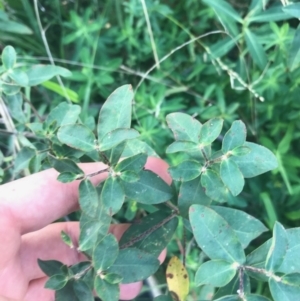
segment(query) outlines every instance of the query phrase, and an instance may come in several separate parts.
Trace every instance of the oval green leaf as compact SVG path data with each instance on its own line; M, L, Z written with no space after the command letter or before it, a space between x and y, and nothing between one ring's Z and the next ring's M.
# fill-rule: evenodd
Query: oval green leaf
M147 154L145 153L139 153L139 154L129 157L123 160L115 167L115 171L122 171L120 172L127 170L131 171L140 172L143 168L147 160Z
M29 80L28 85L31 86L35 86L50 79L55 76L60 76L67 77L72 75L72 73L67 69L62 67L50 65L35 65L33 66L27 70L27 75Z
M100 197L103 207L107 214L111 216L118 212L122 206L124 202L125 198L125 194L118 178L116 177L111 177L107 178L103 186Z
M233 197L230 192L228 188L226 187L225 186L220 177L215 171L208 169L201 176L201 183L205 190L205 194L210 198L218 202L226 202L231 198Z
M131 122L131 118L133 94L132 85L124 85L115 90L108 98L103 105L100 111L99 116L97 128L98 136L99 141L108 133L118 128L130 128Z
M232 194L233 196L237 196L242 190L244 186L245 183L243 175L239 169L236 163L230 158L227 158L221 162L220 167L220 175L223 182L228 188Z
M189 215L192 228L197 243L203 251L205 253L212 259L220 259L231 263L236 262L242 265L245 261L245 255L242 246L233 230L224 218L212 209L208 207L200 205L192 205L190 208Z
M82 169L78 167L78 166L73 160L69 159L58 159L53 156L49 154L48 155L48 159L53 168L59 172L71 172L77 174L84 175L84 173Z
M235 156L231 158L237 163L240 170L245 178L249 178L254 177L261 174L274 169L278 167L277 159L273 153L268 149L260 145L250 142L245 142L244 146L250 147L251 152L243 156Z
M191 141L197 143L201 127L202 126L200 122L194 118L189 115L184 113L179 112L177 113L172 113L167 115L166 120L169 128L172 130L175 140Z
M59 290L63 288L67 283L68 281L68 277L66 277L66 275L57 274L59 275L54 275L49 278L45 284L44 288L55 290Z
M173 195L172 190L169 185L164 182L160 177L151 171L146 170L139 173L140 178L137 182L131 183L126 183L122 186L127 197L140 203L149 204L158 204L166 201L171 199Z
M166 153L171 153L180 152L193 151L199 150L198 146L196 143L189 141L176 141L174 142L166 148Z
M85 179L80 183L79 188L79 204L82 210L88 215L92 217L95 217L99 203L99 200L98 195L96 189L89 179Z
M243 211L231 208L227 208L222 206L212 206L210 207L225 219L236 234L243 247L246 248L252 240L256 238L264 232L269 230L264 226L262 222L250 215Z
M16 62L16 52L14 48L12 46L8 45L3 49L1 57L2 59L3 66L4 66L6 70L11 69L13 68Z
M217 139L221 132L223 125L223 119L219 118L213 118L204 123L201 128L200 133L199 143L203 146L211 144L211 143Z
M273 236L271 245L267 256L266 261L265 267L268 271L277 272L281 265L284 260L288 247L287 234L284 228L280 223L276 221L273 230Z
M88 152L92 151L96 149L95 142L95 137L92 131L87 127L81 124L72 124L68 125L65 125L59 128L57 135L59 141L73 148L80 150L84 152Z
M232 123L231 127L226 133L223 139L222 146L222 150L224 154L231 150L232 150L237 147L242 146L246 140L246 133L247 133L245 124L240 120L237 120Z
M93 253L93 265L97 273L107 270L115 261L119 253L118 242L114 235L110 234L109 234L103 238L95 247Z
M100 151L105 151L111 149L124 141L136 138L140 135L139 134L136 130L132 129L118 128L104 135L99 144Z
M112 284L103 279L99 278L101 277L96 277L95 280L94 284L94 288L96 292L98 297L100 297L102 301L119 301L119 294L120 296L119 285L117 284Z
M127 171L122 172L120 176L120 179L126 182L132 183L138 181L139 179L139 175L135 172L127 170Z
M69 124L74 124L78 119L79 115L81 111L81 107L79 105L75 105L69 104L65 102L62 102L57 106L53 109L51 111L47 117L45 121L45 125L46 129L48 127L55 122L55 129L61 126Z
M181 181L188 181L192 180L196 178L200 175L202 166L201 164L194 160L186 160L175 166L169 168L168 170L174 180Z
M178 205L180 212L183 217L187 217L190 206L194 204L206 205L210 204L212 200L205 194L205 190L201 183L200 177L197 178L191 181L184 182L181 184L178 199Z
M236 273L238 265L221 260L212 260L204 263L200 266L196 273L195 278L195 283L197 286L206 284L211 285L215 287L222 287L229 283L232 280Z
M8 74L11 79L17 84L24 87L28 85L28 77L26 73L21 70L17 69L14 69L10 70L9 74Z
M119 255L115 262L107 271L110 273L114 273L118 274L123 277L122 283L126 284L143 280L147 278L154 273L155 273L159 266L159 261L155 256L137 249L133 248L129 248L127 249L123 249L119 251Z
M136 248L154 255L157 257L168 244L171 239L177 228L178 222L178 218L173 216L171 219L169 219L171 214L168 210L167 212L160 210L150 214L143 218L133 223L123 235L120 241L120 248L131 247ZM163 223L161 222L166 221Z

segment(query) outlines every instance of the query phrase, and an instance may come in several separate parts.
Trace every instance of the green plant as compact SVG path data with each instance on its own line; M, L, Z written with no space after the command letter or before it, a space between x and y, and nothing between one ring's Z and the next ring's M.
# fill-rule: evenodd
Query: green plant
M212 35L188 45L186 49L175 52L146 78L135 94L134 114L132 126L141 133L140 138L150 144L158 154L173 164L171 171L174 177L180 177L180 168L190 176L198 172L199 160L205 161L201 155L192 153L190 158L186 152L166 155L164 151L171 139L165 116L171 112L180 111L191 114L202 121L218 117L224 119L224 134L238 117L247 125L249 140L265 145L275 153L279 166L275 172L248 180L242 194L237 197L225 197L220 186L217 193L228 201L228 207L238 208L255 216L272 229L277 219L288 227L295 227L299 218L299 160L297 155L299 146L299 102L294 100L298 98L299 34L298 21L291 18L300 16L297 3L284 6L275 1L252 1L248 4L237 1L156 1L148 0L147 7L159 58L196 36L212 31L216 27L226 31L220 35ZM106 1L102 3L82 4L78 1L69 3L67 9L56 1L43 1L47 13L43 15L42 21L47 28L47 35L53 56L63 58L62 63L81 66L66 84L69 89L69 99L82 107L81 114L79 106L63 104L56 110L68 115L68 109L78 113L78 120L95 132L94 120L99 104L99 96L102 102L117 86L129 81L136 87L144 73L136 70L146 70L153 65L153 53L149 42L143 10L139 0L130 0L120 6L118 1ZM57 127L50 129L40 127L39 116L43 118L60 102L65 93L54 80L37 87L24 89L26 98L19 97L2 97L9 110L5 124L14 126L2 132L5 136L0 142L4 155L0 157L4 167L1 171L4 182L20 172L27 174L52 165L46 155L51 149L46 141L55 135ZM2 36L0 40L9 41L20 47L20 53L31 54L30 59L40 60L32 56L45 55L39 38L40 31L34 17L34 11L29 1L12 1L8 4L16 9L18 18L33 29L34 36ZM128 199L114 218L132 220L140 210L156 210L149 206ZM193 234L187 232L188 250L187 264L192 279L204 255L193 247ZM251 281L251 292L270 297L270 292L264 277ZM194 189L199 192L198 178L186 182L174 181L176 191L182 189L186 193ZM263 268L269 245L254 253L257 261L248 265ZM137 145L139 140L128 140L125 156L131 156L135 148L145 152L146 145ZM177 203L184 218L188 217L188 208L195 200L188 193L189 204L183 205L186 199L178 198ZM96 160L95 152L83 155L78 151L72 158L75 162ZM237 284L234 278L229 285L233 290L220 289L213 299L236 291ZM192 281L194 296L204 296L204 290L213 291L207 284L198 289ZM246 250L247 255L258 247L267 234L251 243ZM298 233L287 229L289 244L297 249L297 243L292 233ZM175 236L181 240L182 224L186 226L186 219L181 220ZM20 71L27 57L22 56L18 58ZM294 258L293 250L288 247L286 259ZM66 147L58 156L67 157L70 149ZM169 245L170 253L178 253L172 241ZM73 172L60 176L69 179L78 175ZM221 135L214 144L221 148ZM209 61L202 59L203 50L208 55ZM278 274L292 271L284 267ZM184 143L189 151L193 143ZM155 153L147 147L147 155ZM239 188L242 182L239 176L240 181L234 184ZM298 267L291 264L295 272L299 271ZM61 35L57 37L57 27L60 28ZM211 165L214 172L218 162ZM28 132L29 126L35 134ZM10 13L11 20L17 19Z
M40 159L60 172L58 180L65 183L81 179L79 187L79 203L81 207L79 249L89 260L70 267L56 261L39 261L40 268L50 277L45 287L56 290L56 299L72 298L80 300L93 300L93 287L102 300L118 300L119 283L127 283L145 279L156 271L159 265L157 255L166 247L177 227L178 218L182 218L186 229L192 233L198 245L210 259L200 265L195 277L196 285L209 284L220 288L216 294L214 300L267 300L267 298L251 293L249 278L268 281L273 300L291 300L296 297L300 290L297 264L289 265L295 256L294 246L297 242L298 228L286 230L276 221L273 232L273 238L246 256L244 250L252 240L267 230L260 221L242 211L219 205L223 203L233 205L238 202L238 197L244 186L244 178L251 178L277 167L276 158L268 149L246 140L246 127L242 121L234 121L219 143L215 143L222 131L223 123L222 118L214 118L203 124L185 113L172 113L167 116L167 122L174 135L175 141L167 149L167 153L183 152L188 157L179 164L168 169L177 186L170 187L155 174L143 168L147 159L149 146L138 140L139 133L131 127L133 91L130 85L125 85L114 91L100 109L96 134L79 120L80 106L63 103L54 108L43 123L26 124L46 145L47 156ZM7 46L2 53L2 91L8 103L13 95L18 98L20 87L35 81L31 72L24 73L16 68L16 57L13 47ZM107 231L112 219L128 200L152 206L154 212L141 219L138 225L133 224L119 242ZM84 155L94 161L103 161L108 167L86 175L76 164ZM107 179L96 188L91 184L90 177L103 172L108 174ZM45 67L47 74L40 81L51 77L65 69ZM73 243L67 233L62 233L62 238L70 247ZM38 73L42 66L31 68ZM34 156L27 154L27 162ZM172 300L168 296L157 299ZM176 301L176 291L171 294Z

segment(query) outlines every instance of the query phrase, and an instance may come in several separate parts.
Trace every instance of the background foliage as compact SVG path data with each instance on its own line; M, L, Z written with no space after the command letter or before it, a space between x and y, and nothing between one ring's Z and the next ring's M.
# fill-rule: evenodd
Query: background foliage
M287 228L299 226L300 211L299 198L300 193L299 150L300 105L298 100L299 90L300 34L298 26L300 14L299 4L287 5L286 1L201 1L195 0L177 1L149 0L145 2L149 19L148 26L141 0L118 1L46 1L12 0L8 2L2 1L0 15L0 38L1 48L10 43L17 49L19 65L28 67L34 63L54 63L72 71L72 77L52 79L24 91L24 106L20 108L20 102L1 103L0 135L1 163L0 176L4 182L23 176L40 169L39 163L44 153L26 125L45 118L50 110L66 99L73 103L82 106L80 120L92 130L96 127L95 119L103 102L114 89L126 83L131 83L136 90L133 125L141 134L142 139L152 146L156 153L175 166L183 157L164 154L165 150L172 140L171 132L167 127L165 116L169 113L179 111L194 115L201 123L216 116L224 119L223 135L234 120L240 119L246 124L248 131L248 140L264 145L275 153L280 167L273 172L248 180L238 202L230 205L240 208L262 221L270 230L277 219ZM205 258L194 248L195 242L187 237L187 266L191 274L196 272L196 264ZM144 205L129 204L117 217L118 221L131 220L143 213ZM191 287L190 300L207 299L211 292L211 287ZM182 226L169 246L169 254L180 254L182 239ZM250 252L272 235L269 231L248 247ZM269 296L268 287L258 281L255 292ZM40 158L32 160L34 149L38 150ZM77 220L78 216L74 214L67 218ZM158 64L156 59L161 60L167 55L166 59ZM145 73L156 64L152 72ZM191 42L179 49L185 42Z

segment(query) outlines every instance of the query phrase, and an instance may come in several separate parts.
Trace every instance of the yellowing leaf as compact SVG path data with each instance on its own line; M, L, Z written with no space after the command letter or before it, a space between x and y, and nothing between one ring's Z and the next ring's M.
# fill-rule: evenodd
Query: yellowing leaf
M174 301L185 301L187 296L189 292L189 279L188 274L185 268L181 262L178 258L179 257L173 256L175 257L172 257L168 264L166 274L166 278L168 286L168 288L172 297Z

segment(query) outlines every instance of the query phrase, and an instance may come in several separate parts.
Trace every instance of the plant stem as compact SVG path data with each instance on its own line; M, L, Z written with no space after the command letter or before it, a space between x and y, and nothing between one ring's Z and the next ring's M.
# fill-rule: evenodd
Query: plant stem
M38 8L38 4L37 0L34 0L34 7L37 21L40 32L44 45L46 51L51 65L55 66L55 63L52 56L48 43L45 33L45 31L43 28L40 17ZM69 103L71 103L71 100L70 100L65 88L65 87L59 75L56 76L56 77L60 86L61 86L65 96Z

